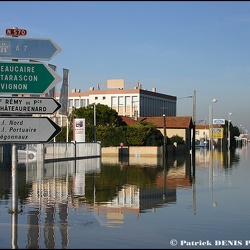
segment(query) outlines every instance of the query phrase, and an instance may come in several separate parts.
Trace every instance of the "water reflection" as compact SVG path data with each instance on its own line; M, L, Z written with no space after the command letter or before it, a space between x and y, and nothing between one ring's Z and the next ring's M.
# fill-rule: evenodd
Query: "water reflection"
M193 210L196 215L196 179L195 172L191 165L191 154L173 157L168 157L164 165L158 165L148 166L119 164L119 162L110 164L102 164L99 158L75 161L57 162L42 164L35 162L18 165L18 214L12 213L12 248L18 248L18 223L27 224L27 243L26 248L31 249L45 248L49 249L60 248L66 248L69 244L69 227L94 227L98 225L109 227L123 227L127 213L132 214L136 220L143 214L153 212L162 207L169 206L177 202L177 190L193 189ZM197 149L196 154L196 166L209 171L209 185L212 195L212 206L217 207L217 201L214 196L216 185L226 181L234 162L237 166L239 156L236 151L229 155L218 150L211 152L206 149ZM1 198L11 209L11 170L7 168L0 168L1 174L1 183L0 190ZM8 211L3 211L7 215Z

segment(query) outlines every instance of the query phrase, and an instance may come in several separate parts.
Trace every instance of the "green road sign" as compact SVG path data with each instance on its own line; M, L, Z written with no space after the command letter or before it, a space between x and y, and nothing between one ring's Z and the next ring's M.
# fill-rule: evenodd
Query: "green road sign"
M53 70L47 65L40 62L25 62L27 63L19 62L0 62L0 93L28 94L43 94L47 92L63 79Z

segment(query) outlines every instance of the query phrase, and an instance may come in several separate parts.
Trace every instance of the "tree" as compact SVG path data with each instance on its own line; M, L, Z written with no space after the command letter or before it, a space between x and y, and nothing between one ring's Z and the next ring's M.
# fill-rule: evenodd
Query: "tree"
M85 120L85 136L86 142L94 141L94 114L96 115L95 119L96 119L96 131L101 130L102 127L118 127L124 124L121 117L118 115L117 111L113 109L106 105L97 103L99 104L95 104L95 106L96 114L95 114L94 113L94 104L91 104L85 107L82 107L75 109L74 114L74 118L84 118ZM103 138L100 138L100 133L97 133L97 140L101 140Z
M100 104L99 103L95 105L96 107L96 125L97 127L101 125L106 126L119 126L122 120L119 118L118 113L117 111L113 109L106 105ZM90 125L94 124L94 104L91 104L85 107L82 107L75 109L75 118L85 118L85 123L86 125Z

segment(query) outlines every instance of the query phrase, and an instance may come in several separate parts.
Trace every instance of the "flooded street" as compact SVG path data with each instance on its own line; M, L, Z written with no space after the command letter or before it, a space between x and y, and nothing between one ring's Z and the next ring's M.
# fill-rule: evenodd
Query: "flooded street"
M105 249L128 249L141 248L145 249L214 248L241 248L250 249L250 194L249 190L250 162L250 147L243 147L232 151L230 155L219 150L210 151L202 148L196 149L195 168L192 163L191 155L185 156L169 157L165 164L152 166L144 164L134 166L121 163L102 163L100 158L71 161L48 163L41 165L35 161L18 165L17 172L17 200L12 197L12 169L4 167L0 168L0 249L7 249ZM17 202L18 214L12 212L13 202Z

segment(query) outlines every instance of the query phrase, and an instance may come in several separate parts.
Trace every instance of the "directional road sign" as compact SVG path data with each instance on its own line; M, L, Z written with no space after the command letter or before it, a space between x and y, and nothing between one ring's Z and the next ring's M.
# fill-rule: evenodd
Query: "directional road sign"
M52 114L58 110L61 106L62 105L53 98L38 97L32 98L34 97L4 97L0 96L0 114L5 113L14 113L35 114Z
M0 93L15 93L19 94L23 93L32 94L42 94L47 92L63 79L53 70L47 65L40 62L28 62L24 63L20 62L0 62Z
M36 60L50 60L59 53L61 52L61 48L54 42L50 39L43 38L30 38L8 37L0 37L0 58L7 59L13 59Z
M14 117L16 116L0 117L0 143L6 143L13 142L11 143L20 142L29 142L33 143L37 142L41 143L44 142L48 142L54 138L58 134L61 132L61 128L55 123L47 117L30 117L20 116Z

